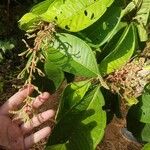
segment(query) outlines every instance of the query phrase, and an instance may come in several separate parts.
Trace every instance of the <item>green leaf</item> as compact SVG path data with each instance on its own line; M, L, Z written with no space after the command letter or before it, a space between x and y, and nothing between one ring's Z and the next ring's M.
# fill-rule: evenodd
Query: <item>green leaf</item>
M27 30L31 31L29 30L33 31L31 30L33 29L35 24L40 21L39 16L35 14L31 13L26 13L19 21L19 27L22 29L27 31Z
M127 127L130 132L132 132L136 139L140 142L150 142L150 124L148 124L140 122L140 119L138 115L139 115L137 111L135 110L140 108L136 107L136 105L133 106L132 106L128 113L127 118Z
M104 106L104 100L99 88L100 87L97 87L87 93L86 94L82 99L70 107L70 103L75 102L74 97L71 98L70 93L67 88L67 92L64 92L63 98L64 100L63 109L68 110L59 120L56 125L50 138L48 142L49 150L54 150L55 146L59 146L56 144L64 144L62 149L73 150L91 150L95 149L97 145L100 141L102 138L104 133L104 129L106 125L106 114L102 109L103 104ZM65 111L60 111L63 112Z
M140 39L141 42L144 42L148 40L148 36L146 26L145 26L140 22L141 23L137 24L137 27Z
M47 58L46 60L49 64L49 62L53 63L58 67L62 68L62 70L73 74L82 76L87 77L94 77L99 76L99 72L95 56L92 51L91 49L85 42L78 38L74 36L69 34L64 33L62 34L57 34L55 40L53 44L46 43L46 48L48 47L47 51L46 49L47 54ZM45 49L45 47L42 48Z
M87 81L86 79L86 81L74 82L68 85L65 89L64 94L63 92L63 97L61 101L59 109L59 113L57 117L57 122L67 111L68 113L68 110L72 108L79 103L84 96L85 94L88 90L91 84L88 79ZM65 104L65 108L64 106Z
M0 40L0 64L4 59L4 54L9 51L13 49L15 47L15 43L14 39L10 38L12 39L8 39Z
M138 22L137 25L138 30L140 39L142 42L145 41L149 40L148 39L148 34L147 29L148 31L147 27L148 21L150 14L150 0L142 0L142 3L140 8L137 13L135 18L137 21Z
M102 45L112 38L112 36L117 32L115 32L117 29L121 20L121 8L115 5L112 5L100 19L95 23L91 26L84 30L83 30L82 34L83 32L84 37L88 38L89 42L95 45L100 46Z
M57 67L55 64L48 61L48 63L46 60L45 64L44 69L48 78L53 81L56 89L58 89L59 85L60 86L64 79L64 74L62 70L60 69L62 68Z
M101 48L101 53L99 57L98 58L99 63L100 62L108 55L116 48L117 44L117 43L122 35L123 35L123 33L128 25L126 23L120 22L120 23L117 29L118 31L117 30L113 37L109 40L110 41L106 43L104 47L103 45Z
M149 118L150 114L150 109L149 111L150 103L150 85L147 85L144 89L143 93L139 100L138 104L136 106L135 110L136 110L135 112L138 116L139 121L143 123L150 123L150 116Z
M149 122L149 110L147 113L147 107L143 105L146 105L145 101L147 100L149 101L148 97L146 97L150 94L147 95L147 89L148 88L148 90L150 90L148 85L148 87L147 86L144 93L139 101L140 102L136 105L132 106L129 110L127 117L127 126L128 130L132 132L135 137L141 142L150 142L150 123L142 123L145 122Z
M146 123L150 123L150 108L149 110L150 106L150 84L149 87L146 87L145 91L142 96L141 103L142 103L141 106L141 117L140 121Z
M7 40L9 39L5 40L7 39L3 40L4 41L0 40L0 51L1 49L3 53L7 53L5 52L12 49L15 47L15 41L12 39Z
M147 143L147 145L146 143L142 149L143 150L150 150L150 143Z
M19 21L19 27L22 29L27 31L27 30L31 31L34 30L35 26L35 24L39 24L37 23L43 20L41 19L40 15L44 13L45 13L53 1L56 1L54 0L46 0L44 1L40 3L39 3L32 8L30 12L25 14Z
M87 0L89 1L81 0L64 0L66 1L61 0L57 0L51 5L45 13L41 15L42 19L48 22L53 20L55 19L58 26L62 28L70 31L75 32L82 30L89 26L99 19L104 13L106 11L107 7L109 7L113 1L114 0Z
M135 8L136 10L136 3L134 2L130 2L122 12L122 17L123 17L134 10Z
M3 57L1 53L0 54L0 64L2 62L4 58Z
M104 13L111 4L112 4L114 0L86 0L88 1L82 0L54 0L56 1L51 0L50 2L48 1L42 2L41 6L40 4L34 7L31 11L32 15L35 15L42 21L50 22L55 21L57 25L61 28L74 32L76 32L84 29L92 24L98 20ZM31 22L33 23L33 19L31 20L31 18L28 19L23 16L20 21L20 26L22 29L26 29L31 27ZM26 28L24 28L25 26L25 22L26 24ZM29 21L29 25L28 23Z
M150 0L142 0L142 3L140 8L137 13L136 19L139 21L140 21L145 25L147 25L150 11L150 6L149 8L150 4Z
M132 56L136 46L136 35L135 29L133 24L132 24L127 27L117 44L117 45L113 51L102 60L99 66L100 72L104 75L108 74L115 71L115 70L119 69L128 62L131 57Z
M142 141L146 142L150 142L150 124L143 124L143 127L139 129L141 130L137 131L137 132L141 131L140 138Z
M39 3L32 8L31 11L33 14L40 15L46 12L51 4L56 0L46 0L44 1Z

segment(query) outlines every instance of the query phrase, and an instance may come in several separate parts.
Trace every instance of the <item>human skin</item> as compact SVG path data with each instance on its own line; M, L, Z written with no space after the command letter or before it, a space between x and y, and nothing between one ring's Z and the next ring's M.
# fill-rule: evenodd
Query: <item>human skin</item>
M34 133L31 132L34 128L39 126L43 123L54 117L55 113L53 110L48 110L39 114L35 116L29 121L25 123L24 123L20 121L14 121L14 120L10 118L10 114L9 112L13 110L17 110L17 108L23 101L27 96L33 92L34 88L30 85L23 89L18 92L14 95L8 100L0 107L0 149L15 150L27 150L33 146L34 144L47 137L50 135L51 129L49 126L44 127L38 131ZM35 99L32 104L33 109L38 109L42 104L50 98L50 97L49 93L45 92L43 93L37 97Z

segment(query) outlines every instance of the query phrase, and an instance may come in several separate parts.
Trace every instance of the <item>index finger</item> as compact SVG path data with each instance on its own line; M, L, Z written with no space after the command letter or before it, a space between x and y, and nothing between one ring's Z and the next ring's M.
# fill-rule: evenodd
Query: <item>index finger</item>
M28 85L27 87L19 91L15 94L8 100L0 107L0 114L4 114L5 115L9 113L9 111L15 110L23 101L27 96L33 92L34 88L32 85Z

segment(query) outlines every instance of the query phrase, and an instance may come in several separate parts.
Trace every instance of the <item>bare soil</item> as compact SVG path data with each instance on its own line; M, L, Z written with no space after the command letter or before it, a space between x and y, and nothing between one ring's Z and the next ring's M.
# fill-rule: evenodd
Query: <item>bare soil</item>
M97 149L100 150L141 150L142 146L141 144L133 141L131 141L124 136L121 131L125 126L125 120L123 119L119 119L115 117L114 117L111 123L107 125L107 128L106 129L104 138L102 142L98 147Z

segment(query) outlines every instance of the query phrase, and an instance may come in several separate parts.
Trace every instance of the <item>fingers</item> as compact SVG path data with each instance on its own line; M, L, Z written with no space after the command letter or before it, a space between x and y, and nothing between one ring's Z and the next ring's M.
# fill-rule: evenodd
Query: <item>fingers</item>
M18 105L21 104L26 97L33 92L34 88L32 85L28 85L28 86L18 92L14 95L7 101L2 106L0 109L0 114L8 114L9 112L9 111L17 109Z
M48 92L45 92L41 94L34 99L36 100L33 100L32 105L33 106L25 109L29 109L28 110L27 112L29 116L30 115L32 114L32 110L34 109L38 109L43 103L49 99L50 95ZM21 125L23 123L21 119L20 121L20 117L17 115L15 115L14 118L19 118L17 119L12 120L15 121L13 122L19 125Z
M32 106L36 109L38 108L46 101L50 98L50 94L47 92L45 92L43 93L36 98L33 102Z
M24 143L25 141L25 149L30 149L28 148L32 147L32 145L36 143L49 136L51 131L51 128L50 127L46 127L33 134L27 137L26 136Z
M31 119L30 121L21 125L21 129L24 135L31 131L33 128L37 127L43 123L47 121L53 117L54 117L55 112L52 110L48 110L44 112L39 114Z

